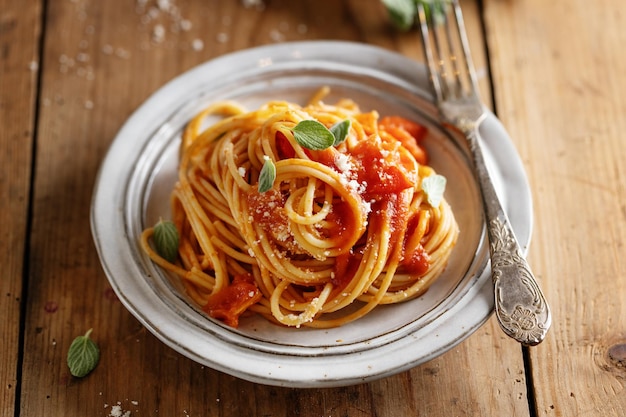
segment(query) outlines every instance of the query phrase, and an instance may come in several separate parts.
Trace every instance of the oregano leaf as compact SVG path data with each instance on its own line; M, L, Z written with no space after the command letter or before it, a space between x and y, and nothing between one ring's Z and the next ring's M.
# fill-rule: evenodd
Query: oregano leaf
M298 123L293 129L294 138L299 145L310 150L322 150L331 147L335 141L335 137L328 128L318 121L306 119Z
M345 141L348 135L351 126L351 122L349 119L345 119L345 120L338 122L331 126L330 131L334 137L334 141L333 146L336 146Z
M264 164L259 174L258 186L258 190L260 193L264 193L272 188L276 177L276 169L275 165L270 158L266 156Z
M433 207L438 207L442 201L447 181L445 177L441 175L436 174L427 177L422 180L421 187L426 195L428 203Z
M437 24L441 24L445 22L446 12L446 5L451 3L451 0L416 0L416 3L423 3L425 12L427 19L431 19Z
M398 29L403 30L408 30L413 26L417 12L417 9L415 0L381 0L386 8L392 24Z
M445 20L446 8L446 4L451 3L451 0L381 0L386 9L393 26L400 30L406 31L410 29L414 26L418 12L417 5L420 4L424 7L424 11L428 20L432 19L437 24L441 23Z
M89 329L83 336L79 336L74 339L69 348L67 356L67 362L70 372L73 376L82 378L95 369L99 361L100 353L98 345L90 338L93 329Z
M177 229L173 222L160 220L155 226L153 232L153 237L157 253L163 258L172 263L175 261L178 253L179 241L179 234Z

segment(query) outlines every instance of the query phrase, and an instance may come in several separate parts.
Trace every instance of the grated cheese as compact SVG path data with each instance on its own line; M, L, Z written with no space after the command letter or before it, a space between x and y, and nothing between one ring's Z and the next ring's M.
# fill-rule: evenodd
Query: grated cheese
M124 411L121 406L121 405L118 404L111 407L111 410L109 414L110 417L130 417L131 413L130 411Z
M199 51L203 50L204 46L204 42L201 39L197 38L192 41L192 49L195 51Z
M217 39L218 43L225 43L229 40L229 36L228 34L224 32L220 32L219 34L218 32Z
M266 7L263 0L242 0L243 7L250 8L254 7L258 10L262 10Z
M161 43L164 41L165 37L165 30L163 26L164 25L158 24L153 27L152 36L152 40L156 43Z
M339 170L343 173L349 174L352 169L353 169L353 165L348 155L342 153L338 153L335 158L335 164Z

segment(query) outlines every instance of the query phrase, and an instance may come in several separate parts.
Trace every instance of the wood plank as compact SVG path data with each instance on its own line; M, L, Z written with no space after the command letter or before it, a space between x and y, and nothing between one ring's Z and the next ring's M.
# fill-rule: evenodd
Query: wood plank
M4 265L0 283L0 351L4 360L0 361L0 379L2 386L0 393L0 416L13 416L15 400L19 390L18 377L21 307L23 287L22 282L29 207L29 194L31 182L32 151L34 140L35 107L37 80L41 8L41 0L20 1L10 0L0 0L0 194L0 265Z
M552 304L555 321L552 332L543 344L531 350L531 361L538 416L626 416L624 352L626 340L626 264L622 253L626 237L625 206L626 155L623 133L626 128L626 78L626 57L621 51L626 40L626 34L623 29L626 19L621 1L599 0L592 5L585 1L551 2L531 0L522 2L487 1L485 15L495 82L498 113L518 145L528 170L535 199L536 222L534 243L531 250L531 260Z
M121 1L50 2L48 8L41 110L31 248L30 298L28 304L21 416L42 416L49 410L62 410L65 415L108 415L115 404L134 415L309 416L332 415L358 416L447 415L528 415L522 355L518 345L502 336L491 322L462 344L436 360L395 377L353 387L306 390L269 387L251 383L205 368L172 351L144 329L115 299L101 269L91 241L88 220L91 190L98 166L116 131L133 110L163 83L192 66L223 53L272 42L307 39L340 39L362 41L401 51L420 60L421 54L415 33L401 34L391 31L378 1L370 0L365 8L363 2L324 0L264 2L265 8L244 7L242 2L169 0L181 14L166 11L150 12L157 4L150 0L145 7ZM92 374L81 380L69 376L64 357L71 340L91 327L102 352L101 362ZM170 25L182 22L179 17L192 23L191 29L174 31ZM478 23L477 10L472 8L466 19Z

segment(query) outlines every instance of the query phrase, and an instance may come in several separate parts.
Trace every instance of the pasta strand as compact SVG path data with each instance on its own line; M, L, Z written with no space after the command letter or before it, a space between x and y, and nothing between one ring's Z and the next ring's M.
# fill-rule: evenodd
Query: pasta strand
M325 328L340 326L364 316L380 305L403 302L419 296L442 274L455 246L459 232L452 210L444 198L436 208L430 205L421 184L423 179L436 173L426 162L428 156L421 145L423 126L396 116L381 119L376 111L362 112L355 102L345 98L333 105L323 102L329 90L323 87L305 107L282 101L272 101L251 112L234 102L216 102L192 118L183 134L178 181L172 193L172 217L180 235L179 258L176 263L167 262L150 245L152 228L145 229L140 245L155 263L181 279L190 297L211 315L237 327L241 314L255 313L284 326ZM316 120L330 130L338 122L349 121L346 139L325 149L309 149L293 131L304 120ZM264 163L272 163L276 175L269 190L259 190L259 181ZM221 116L219 121L206 127L208 117Z

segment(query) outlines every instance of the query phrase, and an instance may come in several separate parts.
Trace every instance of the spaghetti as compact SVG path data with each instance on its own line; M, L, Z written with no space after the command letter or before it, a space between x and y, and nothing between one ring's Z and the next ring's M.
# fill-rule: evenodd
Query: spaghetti
M285 326L335 327L360 318L379 305L396 303L412 299L424 293L445 268L458 236L458 228L450 207L445 199L427 195L426 179L438 175L427 164L427 155L419 143L425 135L426 128L399 117L379 117L378 112L361 112L357 104L346 98L332 105L323 102L324 90L303 107L292 103L277 101L267 103L255 111L249 111L234 102L217 102L193 118L183 133L178 181L172 193L172 219L179 233L178 259L173 263L165 260L150 245L153 228L146 229L142 236L142 247L158 265L180 276L190 297L202 306L209 315L237 328L241 314L256 313ZM342 122L347 129L339 140L327 147L309 146L298 139L298 126L312 119L331 131ZM206 120L210 115L222 117L205 129Z

